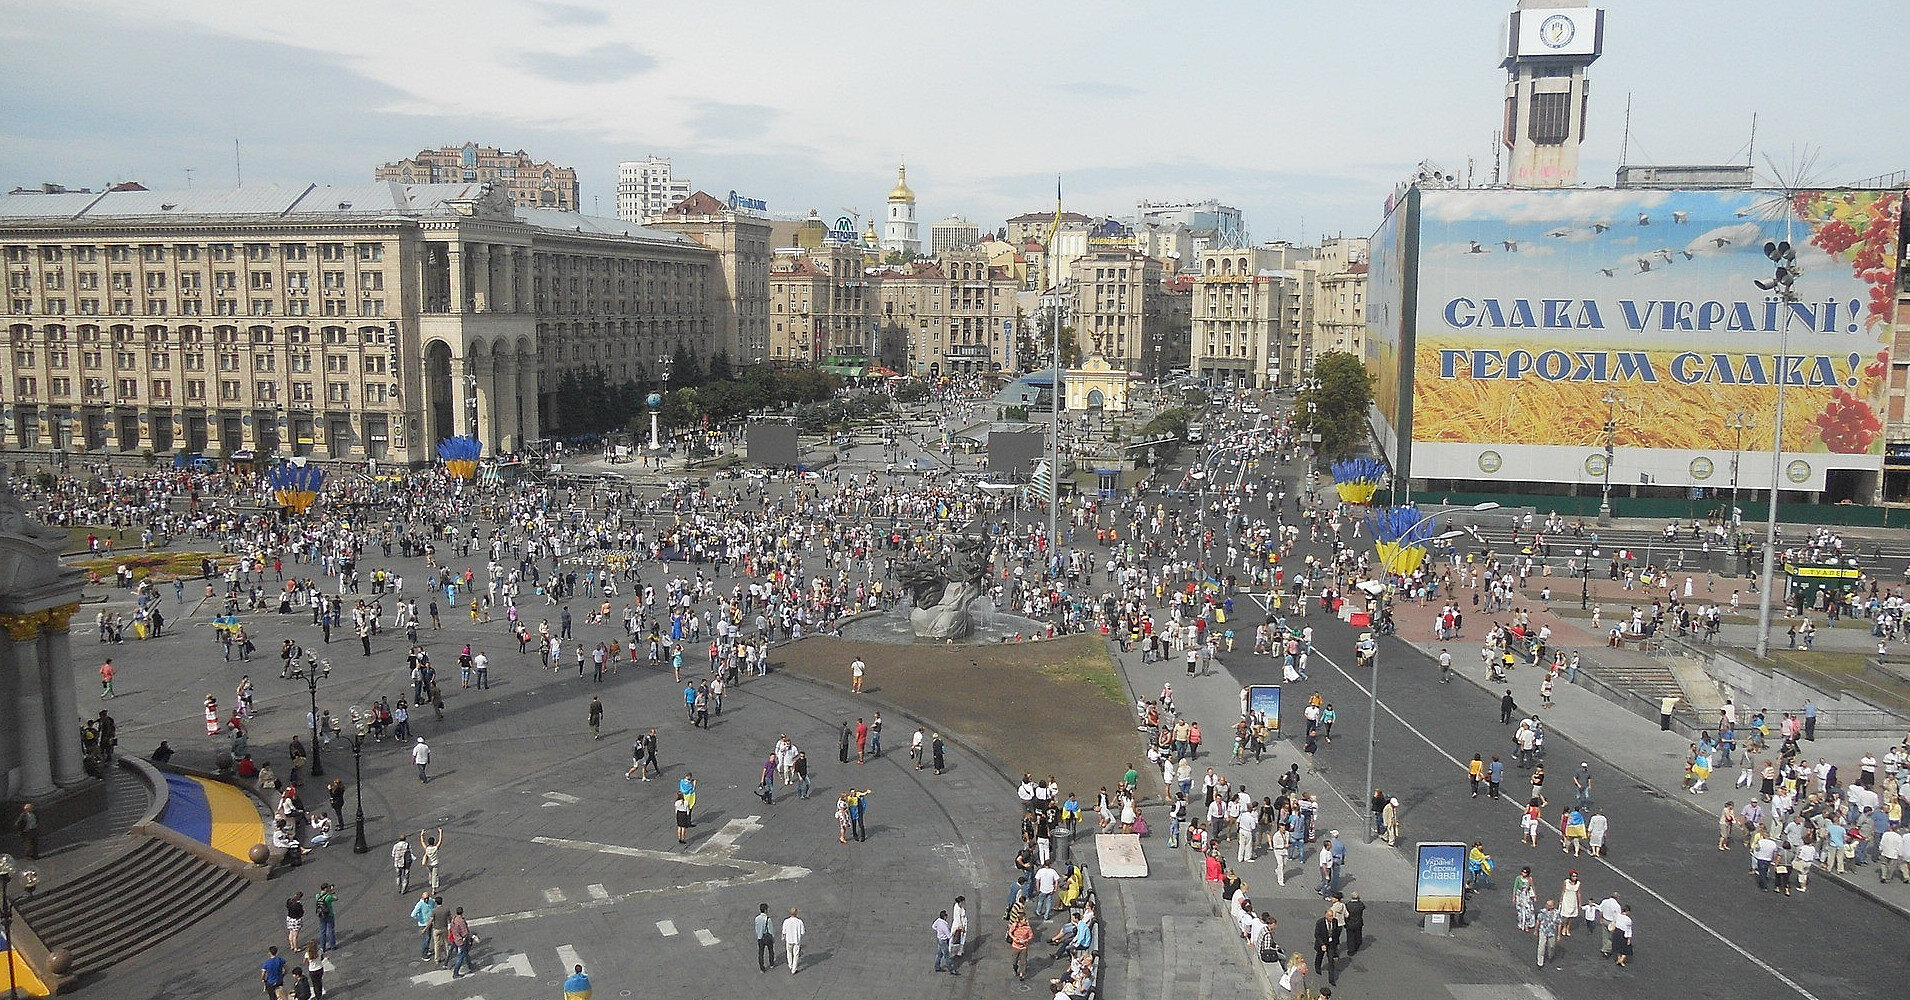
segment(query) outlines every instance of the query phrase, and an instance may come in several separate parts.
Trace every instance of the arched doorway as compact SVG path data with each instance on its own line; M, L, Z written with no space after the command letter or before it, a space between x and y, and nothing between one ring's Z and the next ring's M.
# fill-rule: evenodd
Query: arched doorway
M455 420L454 394L452 379L452 355L449 345L440 339L427 344L424 355L424 385L427 426L427 439L424 443L428 453L435 454L437 442L459 433Z

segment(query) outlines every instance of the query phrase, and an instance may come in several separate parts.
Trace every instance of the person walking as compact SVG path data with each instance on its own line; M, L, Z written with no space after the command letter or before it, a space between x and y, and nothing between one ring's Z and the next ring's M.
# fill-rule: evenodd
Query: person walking
M112 658L108 657L98 671L102 686L100 699L108 699L116 697L113 685L116 671Z
M1363 925L1365 905L1358 892L1353 892L1344 903L1346 911L1344 922L1346 941L1346 955L1350 958L1356 955L1363 946Z
M805 923L800 917L798 908L792 907L787 918L782 922L782 932L785 949L786 962L792 975L798 974L803 939L806 931Z
M278 946L270 946L267 950L267 957L260 965L260 979L264 988L264 994L267 1000L279 1000L285 983L286 973L286 961L280 956Z
M769 913L769 903L759 903L759 909L754 918L753 930L757 945L757 958L759 965L759 972L766 972L774 966L775 942L772 927L772 920Z
M425 959L432 958L431 939L431 929L433 916L438 903L429 891L424 891L420 896L411 913L411 918L419 931L421 941L420 948L420 958Z
M413 858L408 838L401 837L393 845L390 852L397 890L400 895L408 895L410 887L410 874Z
M309 982L312 1000L325 1000L324 977L332 968L332 961L323 954L317 942L308 942L303 953L303 971ZM299 971L296 965L293 970Z
M601 725L603 714L603 707L599 698L593 695L587 710L588 725L593 735L593 741L601 738Z
M584 968L581 964L573 964L573 973L566 978L562 986L563 992L563 1000L590 1000L592 993L591 981Z
M687 844L687 833L691 823L691 815L684 792L679 791L676 795L673 803L675 824L678 841L680 845Z
M858 656L849 665L849 693L854 694L862 694L862 676L868 672L869 665L862 662L862 657Z
M437 828L435 836L427 837L424 830L419 831L420 850L423 866L426 871L430 891L434 896L440 892L440 877L441 855L444 839L443 828Z
M304 892L296 891L285 900L285 925L288 942L287 953L295 955L301 951L300 940L304 915Z
M316 912L319 921L317 946L324 951L337 950L336 921L337 896L334 884L326 882L321 884L314 900ZM322 995L322 987L315 981L315 992Z
M449 959L452 979L458 978L462 969L472 972L476 971L470 962L469 953L472 935L462 907L457 907L447 925L446 940L450 947Z
M1331 914L1327 913L1316 919L1314 930L1314 969L1324 969L1329 984L1337 984L1337 969L1336 964L1339 954L1341 938L1341 929L1337 921L1332 918Z
M431 751L423 737L417 737L416 742L411 751L411 758L418 770L418 776L421 783L428 783L428 766L431 759Z
M954 900L950 913L951 940L950 949L950 973L956 975L956 963L963 957L968 933L967 910L965 904L965 896L959 894Z
M1535 932L1537 937L1536 956L1537 966L1542 969L1553 954L1555 946L1560 936L1563 923L1557 901L1548 899L1536 916Z
M955 974L951 952L952 928L949 919L948 911L942 910L932 925L932 931L935 937L936 947L934 971Z
M15 822L16 833L22 846L22 852L28 860L35 860L39 858L39 816L33 803L24 803Z
M1027 972L1029 949L1034 937L1034 932L1027 920L1020 907L1014 907L1011 916L1011 921L1006 934L1007 941L1013 953L1012 968L1018 981L1025 981Z

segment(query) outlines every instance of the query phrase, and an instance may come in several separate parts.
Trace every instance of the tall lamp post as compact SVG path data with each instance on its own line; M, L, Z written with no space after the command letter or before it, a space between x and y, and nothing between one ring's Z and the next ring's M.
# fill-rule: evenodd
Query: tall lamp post
M478 384L478 376L474 370L467 370L463 378L466 390L466 405L468 413L468 423L470 436L474 439L478 438L479 430L477 388Z
M1734 532L1733 536L1735 545L1735 530L1738 520L1739 490L1739 472L1744 432L1755 426L1755 422L1744 409L1740 408L1728 416L1725 426L1735 432L1735 441L1731 472L1731 509L1726 513L1733 526Z
M318 723L318 711L316 703L316 695L318 687L317 673L308 671L307 680L311 703L311 729L312 733L311 760L311 775L315 778L325 775L320 748L320 735Z
M364 814L362 804L362 774L361 765L363 734L353 733L352 748L354 768L355 818L355 836L353 846L354 853L362 854L368 853L370 849L366 838Z
M16 870L14 859L9 855L0 854L0 936L5 938L7 946L7 962L8 992L10 1000L18 1000L19 995L16 977L15 954L17 950L12 934L13 907L10 892L10 882L17 870L26 891L30 893L38 886L38 873L32 869Z
M1369 802L1374 791L1373 777L1375 761L1378 702L1379 658L1376 639L1370 662L1368 748L1365 785ZM1425 515L1400 536L1408 537L1421 526L1451 510ZM1382 574L1390 581L1392 561L1405 551L1404 547L1395 549L1392 556L1382 560ZM1488 501L1464 509L1479 512L1499 509L1500 503ZM1434 542L1447 540L1464 535L1464 530L1450 530L1439 534L1430 540ZM1369 821L1367 825L1368 843L1376 836ZM1384 602L1384 596L1390 585L1382 582L1379 597Z
M1784 470L1782 433L1783 429L1786 378L1780 373L1777 383L1773 432L1773 467L1767 514L1766 535L1759 588L1760 592L1756 653L1760 660L1769 654L1779 487ZM1790 304L1798 300L1792 284L1800 274L1793 245L1789 239L1796 214L1787 208L1787 239L1781 242L1766 242L1763 253L1776 265L1774 275L1769 281L1759 280L1753 284L1779 299L1783 319L1780 325L1779 356L1788 356L1788 332L1791 316Z
M1617 428L1616 409L1622 398L1618 393L1608 390L1600 400L1608 406L1608 418L1602 427L1605 437L1602 494L1597 520L1599 525L1608 526L1612 523L1613 513L1611 502L1611 476L1615 453L1615 436Z

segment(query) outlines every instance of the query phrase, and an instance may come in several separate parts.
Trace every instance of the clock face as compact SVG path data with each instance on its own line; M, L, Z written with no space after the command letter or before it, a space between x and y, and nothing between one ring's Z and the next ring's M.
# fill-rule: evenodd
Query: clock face
M1544 19L1539 26L1538 34L1541 43L1552 49L1561 48L1569 44L1575 35L1576 25L1572 18L1563 14L1554 14Z

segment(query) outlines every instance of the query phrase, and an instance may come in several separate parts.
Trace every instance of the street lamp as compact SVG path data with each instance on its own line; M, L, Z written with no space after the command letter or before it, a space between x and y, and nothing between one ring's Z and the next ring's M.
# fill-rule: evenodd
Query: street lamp
M320 736L318 724L318 711L316 703L318 680L316 672L308 670L307 679L311 703L311 724L312 736L311 759L311 775L315 778L321 777L325 774L320 749Z
M1376 727L1378 704L1379 659L1376 639L1370 660L1368 749L1366 775L1367 800L1371 799L1374 789L1373 777L1377 742ZM1407 547L1395 548L1393 555L1382 559L1382 575L1390 581L1392 563ZM1401 538L1408 538L1421 526L1439 516L1441 511L1424 516L1401 534ZM1500 508L1500 503L1488 501L1465 508L1478 513ZM1450 530L1434 536L1431 541L1444 541L1466 534L1461 530ZM1382 602L1389 583L1381 583L1379 598ZM1369 822L1367 828L1369 843L1376 836Z
M1735 542L1735 530L1738 520L1739 488L1739 470L1744 430L1754 427L1755 422L1741 407L1728 417L1725 426L1734 431L1736 436L1731 471L1731 508L1727 515L1733 526L1733 537Z
M16 871L14 859L10 855L0 854L0 937L4 937L7 945L7 961L8 991L10 1000L18 1000L19 995L16 977L15 956L16 950L11 927L13 908L10 892L10 882ZM33 869L18 871L24 886L29 894L37 887L38 875Z
M1598 525L1608 526L1612 523L1613 515L1611 503L1611 472L1615 454L1616 408L1623 398L1614 391L1608 390L1600 400L1608 406L1608 418L1602 427L1605 435L1602 496L1597 518Z
M354 791L356 803L355 812L355 837L353 847L354 853L363 854L370 851L366 838L364 815L362 805L362 779L361 762L363 734L355 732L352 739L352 748L354 767Z
M1760 582L1760 595L1756 654L1760 659L1768 656L1771 625L1772 597L1779 486L1784 471L1782 438L1786 379L1781 372L1777 382L1773 435L1773 468L1767 513L1766 536ZM1788 307L1799 299L1792 285L1801 272L1796 262L1796 253L1789 238L1796 213L1786 210L1787 238L1781 242L1766 242L1763 253L1775 264L1774 276L1769 280L1758 280L1753 283L1760 289L1773 294L1779 301L1783 320L1780 325L1779 357L1788 357L1788 333L1792 312Z

